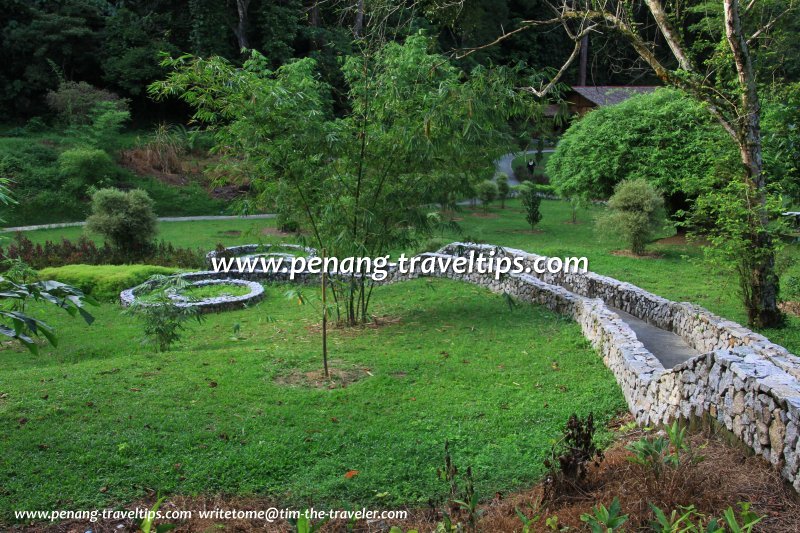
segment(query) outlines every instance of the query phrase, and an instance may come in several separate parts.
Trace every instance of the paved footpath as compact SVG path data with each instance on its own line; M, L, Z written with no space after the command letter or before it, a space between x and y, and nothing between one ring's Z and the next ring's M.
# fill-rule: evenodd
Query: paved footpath
M511 186L519 185L520 183L514 175L512 164L514 158L524 153L522 152L515 152L506 154L495 161L495 165L496 175L500 173L505 173L509 179L508 183ZM551 153L555 151L555 149L549 148L541 150L544 153ZM536 154L538 150L527 150L526 154Z
M174 217L158 217L159 222L171 222L227 220L265 219L275 218L276 214L254 214L256 215L240 216L196 216ZM10 232L31 231L45 229L55 229L69 227L77 227L85 225L85 222L70 222L66 223L59 223L38 225L11 227L5 228L1 231Z

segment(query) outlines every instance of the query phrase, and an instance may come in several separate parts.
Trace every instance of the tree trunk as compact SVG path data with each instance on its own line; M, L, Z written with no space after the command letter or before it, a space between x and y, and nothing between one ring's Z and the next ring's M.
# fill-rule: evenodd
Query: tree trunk
M754 257L749 274L750 290L745 292L745 303L750 324L756 327L769 327L781 325L783 318L777 305L779 284L775 268L775 255L771 236L768 230L769 216L766 206L766 182L763 170L762 147L760 128L760 104L756 80L748 47L741 25L738 0L724 0L725 35L732 52L741 91L739 112L734 125L741 158L747 172L746 180L753 193L747 197L748 209L756 213L755 227L751 233Z
M354 34L356 38L360 38L362 33L363 28L364 10L364 0L358 0L356 17L354 25Z
M247 36L248 18L248 11L251 0L236 0L238 16L238 23L234 31L236 35L240 51L243 49L248 49L250 48Z
M579 73L578 86L585 86L587 81L588 58L589 38L588 34L582 38L581 43L580 59L579 68Z

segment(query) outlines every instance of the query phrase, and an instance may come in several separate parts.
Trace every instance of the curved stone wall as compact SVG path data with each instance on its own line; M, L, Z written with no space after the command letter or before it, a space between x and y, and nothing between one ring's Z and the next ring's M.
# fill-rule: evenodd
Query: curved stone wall
M260 301L264 298L264 288L260 283L246 280L199 276L194 273L180 275L189 280L191 286L198 287L210 285L237 285L246 287L250 290L247 294L238 296L221 296L190 300L178 294L169 296L177 307L193 307L198 309L202 312L217 312L242 308ZM145 283L121 292L120 297L120 302L123 307L130 306L141 292L154 288L146 282Z

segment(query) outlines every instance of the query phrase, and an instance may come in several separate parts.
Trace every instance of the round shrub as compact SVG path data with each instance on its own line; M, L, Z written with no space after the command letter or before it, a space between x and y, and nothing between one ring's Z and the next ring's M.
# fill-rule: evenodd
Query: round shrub
M496 183L490 180L486 180L477 184L475 189L476 193L482 204L485 210L498 196L498 187Z
M91 120L91 112L100 102L110 102L119 110L127 110L127 101L112 92L95 87L86 82L62 81L57 90L48 92L46 99L48 106L67 124L88 124Z
M156 232L157 219L153 209L153 201L143 190L137 189L125 192L113 188L99 189L92 197L91 215L87 220L87 230L101 234L123 256L132 261L143 257L151 250Z
M660 193L649 183L642 179L621 182L615 189L615 193L608 202L608 211L598 219L598 230L618 235L628 243L631 251L637 255L642 255L645 250L645 246L655 232L664 225L663 199Z

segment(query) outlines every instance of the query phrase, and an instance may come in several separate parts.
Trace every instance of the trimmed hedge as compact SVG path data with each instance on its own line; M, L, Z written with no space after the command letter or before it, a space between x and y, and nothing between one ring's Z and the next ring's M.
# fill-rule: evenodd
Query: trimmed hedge
M98 300L113 301L117 300L122 290L133 287L142 283L152 276L158 274L168 275L176 272L180 269L157 266L136 264L132 265L90 265L76 264L42 269L38 272L41 279L51 279L72 285L91 295Z

